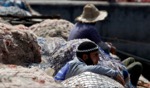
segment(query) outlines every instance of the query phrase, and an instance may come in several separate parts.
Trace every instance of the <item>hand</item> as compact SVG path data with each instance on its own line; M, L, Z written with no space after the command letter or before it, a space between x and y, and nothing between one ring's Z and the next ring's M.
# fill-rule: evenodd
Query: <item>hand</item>
M113 46L113 44L109 42L105 42L110 49L110 51L112 54L116 54L116 48L117 47Z
M116 54L116 47L115 46L111 46L110 51L112 54Z
M116 77L116 80L124 86L125 86L125 82L121 75L119 73Z

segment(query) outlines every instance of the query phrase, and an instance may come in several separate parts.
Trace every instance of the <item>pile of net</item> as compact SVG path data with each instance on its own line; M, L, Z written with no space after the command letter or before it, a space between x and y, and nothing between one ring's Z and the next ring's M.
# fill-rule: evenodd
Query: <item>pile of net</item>
M33 25L30 27L28 28L31 30L38 36L46 38L49 37L61 37L65 39L67 39L69 35L70 30L71 30L74 25L74 24L71 23L71 22L61 19L57 20L59 19L54 19L50 20L52 19L46 19L48 20L44 20L43 22Z
M14 87L12 88L19 87L17 88L24 87L28 88L35 87L41 87L56 88L61 86L63 85L55 83L52 77L47 75L45 72L48 71L51 75L55 75L61 67L63 67L68 61L72 60L75 55L75 51L78 45L83 42L86 41L91 41L87 39L77 39L69 41L64 40L67 39L69 35L70 30L73 26L74 25L62 19L60 20L49 20L49 19L37 24L33 25L28 29L30 29L35 32L38 36L38 37L29 30L25 30L27 29L26 27L22 25L14 26L7 24L0 23L0 56L0 63L9 64L17 64L15 65L0 65L0 71L1 75L0 80L0 87ZM65 86L69 88L72 87L76 87L76 86L80 88L91 87L95 88L116 87L122 88L119 83L117 85L117 82L113 80L112 82L107 76L106 78L102 76L92 73L84 73L70 78L62 82ZM37 66L32 65L30 64L37 63L40 68L49 68L44 71L38 70L40 69L35 67ZM15 66L17 65L28 66L30 65L30 68L26 68L19 66Z
M62 85L55 82L53 78L54 77L49 76L44 72L41 70L37 68L25 68L21 66L13 65L6 65L0 64L0 88L63 88L63 86Z
M44 71L39 69L39 68L34 67L30 68L26 68L21 66L13 65L6 65L0 64L0 74L1 72L0 79L0 88L34 88L68 88L123 88L123 86L114 80L106 76L100 75L93 73L89 72L85 72L67 79L60 83L59 82L55 82L52 76L47 75Z
M21 26L14 26L6 24L0 23L0 63L9 64L13 64L25 66L30 64L31 63L39 63L41 62L41 58L40 49L38 44L36 40L36 36L31 32L28 30L19 30Z
M91 41L87 39L74 39L76 40L72 40L65 43L58 49L56 50L58 51L54 51L53 54L53 56L52 54L50 58L49 56L49 62L52 66L53 69L55 69L55 75L57 71L58 73L58 70L62 67L69 61L73 59L75 55L76 49L80 43L84 42L85 41Z
M38 67L45 68L49 67L52 68L48 70L50 71L54 71L54 73L50 75L53 75L54 76L61 68L62 67L69 61L73 59L75 55L76 48L77 48L79 44L85 41L91 41L87 39L75 39L70 41L66 41L59 38L51 38L50 41L52 42L49 42L45 39L44 38L40 38L38 41L38 42L40 45L42 49L43 54L41 54L48 57L46 59L48 64L40 64L40 66ZM113 67L111 66L109 67L113 69ZM104 60L103 62L108 62ZM48 42L45 44L43 43ZM45 51L45 55L44 53ZM117 66L116 64L115 66ZM49 50L46 50L47 49Z
M14 6L5 7L1 6L0 9L0 15L5 15L18 16L30 16L30 13L18 7Z
M65 42L67 41L60 37L52 37L46 38L38 37L37 39L39 46L40 44L41 50L41 52L40 50L42 57L42 63L47 63L48 62L49 64L49 59L54 53L55 52L60 48L64 45L63 44L67 43Z
M110 78L106 76L93 73L89 72L86 72L82 73L76 76L74 76L70 78L69 78L62 82L62 83L65 87L74 88L124 88L121 84Z
M38 39L38 44L41 46L42 60L43 63L40 63L39 66L40 68L44 69L49 67L53 69L55 70L53 71L55 71L53 75L55 75L61 67L63 67L66 63L67 62L71 60L72 60L75 55L75 51L78 45L83 42L86 41L91 41L87 39L77 39L69 41L67 41L59 37L52 37L50 38L38 38L37 41Z

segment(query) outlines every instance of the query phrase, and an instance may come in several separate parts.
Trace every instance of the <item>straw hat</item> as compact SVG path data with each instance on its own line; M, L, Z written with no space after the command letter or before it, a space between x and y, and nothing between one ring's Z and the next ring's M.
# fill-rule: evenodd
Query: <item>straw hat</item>
M106 18L107 14L107 12L105 11L100 11L92 4L87 4L86 6L85 4L82 14L80 16L76 18L76 21L78 21L86 23L93 23L98 21L103 20Z

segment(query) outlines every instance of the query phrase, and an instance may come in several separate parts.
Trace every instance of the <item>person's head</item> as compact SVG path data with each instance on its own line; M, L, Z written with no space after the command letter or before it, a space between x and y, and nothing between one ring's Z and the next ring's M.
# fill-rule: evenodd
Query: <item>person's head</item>
M98 45L97 46L94 42L88 41L84 41L86 42L81 43L78 47L76 51L76 53L77 57L81 59L88 65L94 65L98 63L99 58L99 54Z
M105 11L100 11L92 4L88 4L84 6L82 14L78 17L77 16L76 21L84 23L96 23L97 21L101 21L105 19L107 16L107 12Z

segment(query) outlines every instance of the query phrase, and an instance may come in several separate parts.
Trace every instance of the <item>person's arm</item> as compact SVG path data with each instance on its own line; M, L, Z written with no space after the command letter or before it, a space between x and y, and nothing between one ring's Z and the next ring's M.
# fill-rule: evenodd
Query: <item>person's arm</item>
M55 76L54 79L58 81L62 81L66 79L65 78L66 74L69 69L69 63L66 64L66 65L61 68Z
M124 86L125 85L125 81L124 80L120 74L116 74L118 75L115 77L116 80Z
M111 77L115 79L123 85L125 85L124 79L123 78L120 73L116 70L111 69L106 67L95 65L96 66L92 65L94 66L90 65L92 66L84 66L83 69L84 71L88 71L99 74L104 75Z
M116 54L116 47L110 42L105 42L108 46L109 48L110 46L110 51L112 54Z
M98 45L105 53L109 54L110 52L110 46L109 46L104 42L102 41L98 43Z
M109 76L110 77L116 77L116 76L119 72L115 70L102 66L98 65L90 65L82 67L83 70L86 71L94 72L95 73Z

